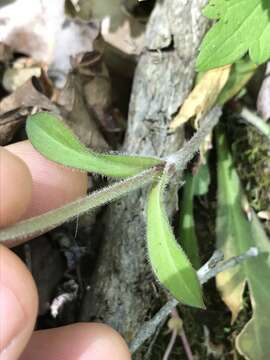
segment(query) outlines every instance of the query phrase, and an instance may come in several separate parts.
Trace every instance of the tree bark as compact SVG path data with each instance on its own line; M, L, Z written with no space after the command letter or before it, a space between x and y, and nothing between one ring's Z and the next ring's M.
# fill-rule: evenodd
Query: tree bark
M207 19L202 16L201 9L207 0L164 0L157 2L149 21L146 33L146 47L140 57L135 76L130 104L128 127L124 144L123 151L128 153L163 156L174 152L180 148L184 141L183 129L174 135L168 135L167 126L191 89L194 80L195 70L195 60L199 45L208 25ZM146 199L146 190L140 190L109 206L104 215L104 237L96 271L93 276L90 291L86 294L83 304L81 315L82 320L86 321L97 319L109 324L122 333L127 341L131 340L149 314L154 296L153 283L150 267L147 260L145 238L145 219L144 215ZM176 181L170 188L167 194L168 198L167 206L170 217L175 212L177 205L177 192L181 181Z

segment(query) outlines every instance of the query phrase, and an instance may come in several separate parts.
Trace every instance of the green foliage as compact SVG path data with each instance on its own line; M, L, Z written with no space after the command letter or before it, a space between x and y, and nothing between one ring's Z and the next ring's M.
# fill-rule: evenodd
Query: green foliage
M210 0L208 5L204 10L204 14L211 19L217 20L217 23L209 30L204 39L201 46L200 53L197 60L197 67L199 71L203 71L228 64L232 64L248 52L252 62L258 65L263 63L270 58L270 2L266 0Z
M189 173L186 177L186 179L183 191L183 196L181 210L180 215L179 228L180 232L179 241L182 246L193 266L197 271L200 267L200 259L199 254L198 241L196 233L194 216L193 212L194 186L194 177Z
M217 227L217 246L223 250L225 257L232 257L244 252L251 247L256 247L260 250L260 255L247 261L240 267L232 268L221 273L217 277L217 284L223 299L230 309L234 320L241 309L243 301L243 293L246 283L248 284L253 312L252 318L244 328L238 337L236 342L239 352L249 360L270 359L269 326L268 317L265 315L270 313L270 243L263 229L254 212L250 209L251 220L248 220L247 216L244 212L242 206L244 199L239 178L233 164L232 158L229 152L224 135L220 134L218 138L218 204Z
M210 173L208 163L207 163L200 165L200 166L197 172L193 177L194 187L194 195L197 196L201 196L207 194L210 184L211 179L210 178Z
M165 171L159 182L153 185L149 195L147 209L147 242L149 258L153 271L160 282L177 300L185 304L196 307L203 308L204 306L201 287L196 273L186 255L176 240L166 214L163 197L167 180L167 176Z
M244 188L249 202L256 212L270 208L269 207L269 198L270 180L269 171L270 167L269 144L268 139L259 133L257 131L253 126L240 126L236 127L233 127L233 132L231 132L233 143L233 156L237 165L237 170L241 179L243 182ZM270 223L268 220L265 224L270 235ZM233 123L235 119L231 119L231 123Z
M22 221L6 229L0 230L0 241L10 245L15 244L18 239L32 237L49 230L71 219L96 207L119 198L150 183L154 184L150 192L147 212L148 216L148 240L149 254L153 270L162 284L180 301L196 307L203 307L202 292L198 278L196 273L181 247L177 244L165 213L162 197L167 180L167 176L164 169L168 167L174 174L178 171L182 171L198 150L205 138L217 123L219 111L215 110L201 125L194 136L179 151L163 160L149 157L99 154L87 149L74 135L64 123L52 114L44 112L39 113L28 118L26 127L29 138L34 147L46 157L61 164L114 177L128 177L122 180L91 194L86 197L75 201L60 208L30 219ZM161 181L157 182L162 173Z
M228 81L221 92L217 100L218 104L222 105L231 99L241 91L251 78L254 74L257 68L257 67L249 58L245 57L234 64L231 71Z
M208 165L205 164L200 166L199 170L196 175L187 174L185 183L183 191L183 196L179 224L180 242L189 259L196 270L200 268L201 264L199 254L198 241L195 228L194 210L193 206L194 196L199 196L203 195L207 193L210 182L210 177Z
M159 159L148 157L120 155L100 154L93 151L89 151L76 137L68 127L54 115L46 112L41 112L31 116L27 120L26 128L27 134L33 146L43 155L47 158L63 165L111 177L122 178L133 176L145 170L157 165L164 163Z

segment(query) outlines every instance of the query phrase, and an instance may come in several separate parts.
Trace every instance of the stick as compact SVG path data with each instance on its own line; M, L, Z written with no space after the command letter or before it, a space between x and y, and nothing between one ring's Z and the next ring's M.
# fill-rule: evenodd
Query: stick
M199 278L200 283L203 284L209 280L217 275L217 274L235 266L252 257L258 256L259 252L256 247L252 247L245 252L245 253L235 257L229 259L221 263L223 259L223 254L219 251L215 251L213 255L208 262L199 269L197 273ZM160 322L164 320L177 305L179 302L175 299L171 299L154 315L152 319L144 323L132 342L130 344L129 348L132 354L137 351L144 342L151 336L152 336Z

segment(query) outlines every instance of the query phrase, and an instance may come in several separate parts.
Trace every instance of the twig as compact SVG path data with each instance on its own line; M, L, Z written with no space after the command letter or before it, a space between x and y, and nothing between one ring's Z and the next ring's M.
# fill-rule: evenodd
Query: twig
M168 316L174 307L178 304L178 300L174 299L170 299L153 317L153 318L143 324L141 328L138 333L134 339L130 344L129 348L131 353L133 353L151 336L152 336L160 322Z
M152 351L156 341L158 337L161 330L165 324L166 322L166 317L158 326L150 343L147 347L147 352L145 353L144 360L148 360L150 359L152 355Z
M202 279L204 279L207 274L208 274L210 270L215 268L218 264L219 263L224 260L224 255L221 250L216 250L211 257L197 272L197 274L200 280L200 283L202 283Z
M193 360L193 355L187 338L184 330L183 328L180 334L180 336L186 355L188 360Z
M202 276L200 273L200 269L198 272L198 276L201 284L205 283L210 279L214 277L219 273L227 270L238 265L242 262L246 260L251 257L255 257L258 256L259 252L257 248L255 247L251 247L245 253L235 257L233 257L217 265L216 267L212 268L209 265L209 271L205 273Z
M181 324L181 326L178 326L177 333L179 336L181 340L186 356L188 360L193 360L193 356L190 345L188 340L184 329L183 322L178 313L177 308L174 308L171 313L172 319L174 318L177 319L179 324Z
M197 272L199 279L200 283L203 284L213 277L214 277L219 273L235 266L248 259L248 258L257 256L259 252L256 247L252 247L243 254L232 258L225 261L220 264L223 258L223 257L220 251L216 251L207 263ZM178 300L174 299L171 299L154 315L152 319L143 324L143 325L129 346L131 353L136 352L145 341L151 336L152 336L160 322L164 320L176 306L178 304Z
M248 109L244 107L241 112L240 115L240 116L250 124L251 124L256 128L264 135L270 140L270 126L264 120L254 113L252 112Z
M169 344L168 345L162 360L169 360L169 357L171 353L175 343L178 333L176 329L175 328L172 332Z

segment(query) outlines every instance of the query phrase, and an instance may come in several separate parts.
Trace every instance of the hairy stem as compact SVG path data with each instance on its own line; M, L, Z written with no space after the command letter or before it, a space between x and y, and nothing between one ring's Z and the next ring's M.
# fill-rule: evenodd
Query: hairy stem
M75 218L76 216L87 212L93 209L122 197L130 192L138 189L151 183L162 171L162 166L158 165L137 175L118 182L93 193L92 193L86 197L79 199L60 208L50 211L46 213L18 223L10 227L4 229L0 231L0 243L4 243L9 246L16 244L19 239L28 239L39 235Z
M195 153L199 150L201 145L205 139L208 134L210 134L215 125L218 123L221 113L221 108L217 106L211 110L207 115L205 120L202 119L200 122L201 125L193 137L186 143L184 147L177 152L173 154L168 156L165 160L169 163L174 164L177 171L182 172L185 168L188 162L193 158Z

